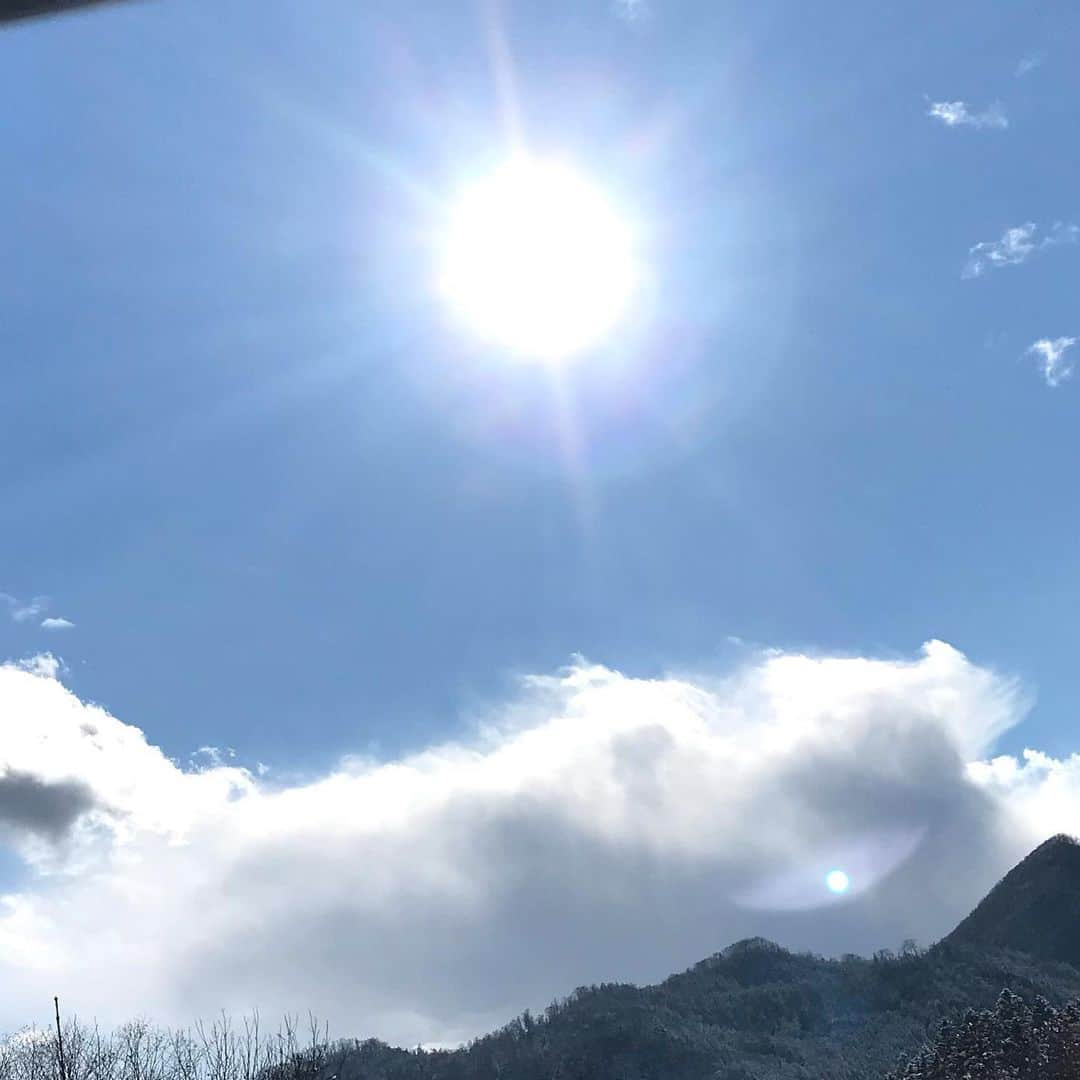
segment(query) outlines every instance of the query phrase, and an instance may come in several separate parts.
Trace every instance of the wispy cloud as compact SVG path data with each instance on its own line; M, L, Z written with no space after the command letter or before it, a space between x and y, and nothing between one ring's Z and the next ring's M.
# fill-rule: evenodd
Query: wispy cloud
M1041 237L1039 226L1032 222L1006 229L999 240L976 243L969 251L969 258L961 275L965 278L979 277L987 270L1022 263L1039 251L1052 247L1076 243L1080 236L1080 226L1071 223L1055 222Z
M1024 55L1018 63L1015 72L1015 76L1019 78L1025 76L1039 67L1043 64L1046 58L1046 52L1040 50L1030 52Z
M76 624L67 618L60 616L48 616L47 613L51 605L49 598L44 596L35 597L29 601L21 601L11 594L0 592L0 612L6 609L9 616L14 622L22 624L37 622L40 628L46 631L61 631L73 629Z
M1008 120L1000 106L995 104L979 112L973 112L965 102L961 101L931 103L927 115L942 122L946 127L967 126L979 129L1003 129L1008 127Z
M1038 358L1041 370L1048 385L1055 388L1073 375L1075 364L1071 357L1066 355L1078 342L1079 338L1062 336L1054 339L1044 338L1033 343L1026 351L1026 355L1032 355Z
M0 593L0 605L7 610L8 614L12 620L18 623L24 623L35 619L47 609L48 601L46 597L36 597L29 601L24 602L9 594Z
M51 653L43 652L23 659L16 662L11 666L21 671L47 679L58 679L66 670L62 661Z
M612 0L612 8L619 17L630 23L642 23L651 16L651 7L648 0Z

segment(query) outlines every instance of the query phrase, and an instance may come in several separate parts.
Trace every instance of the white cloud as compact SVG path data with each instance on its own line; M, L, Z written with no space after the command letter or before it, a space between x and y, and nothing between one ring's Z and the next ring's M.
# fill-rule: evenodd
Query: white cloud
M927 115L940 121L947 127L968 126L978 129L1003 129L1008 127L1008 120L1000 106L995 104L979 112L973 112L965 102L961 101L931 103Z
M46 616L51 605L48 597L38 596L29 601L21 601L12 595L0 592L0 610L6 609L11 619L17 623L24 624L32 621L37 622L41 629L48 631L61 631L75 628L75 623L67 618L58 616Z
M1026 355L1033 355L1038 358L1043 375L1049 386L1056 387L1072 376L1075 364L1066 354L1079 340L1075 337L1059 337L1055 339L1044 338L1033 343L1026 351Z
M1024 55L1018 63L1015 72L1016 77L1023 77L1036 69L1042 65L1047 57L1045 51L1033 51Z
M1052 832L1077 826L1080 765L1037 756L1020 763L989 756L999 735L1023 719L1027 700L1015 682L972 663L949 645L932 641L913 661L757 653L725 677L638 679L582 662L556 675L525 679L518 699L492 711L471 737L386 763L350 758L311 782L276 785L204 748L195 768L181 769L132 726L77 698L58 681L55 660L0 666L0 715L20 720L0 727L0 826L32 868L20 890L0 899L1 1029L17 1027L60 985L73 1009L107 1023L138 1012L176 1023L221 1009L316 1010L341 1035L375 1034L408 1044L461 1039L591 980L658 978L744 936L761 933L792 946L839 952L934 938L948 929L1011 862ZM851 895L838 899L825 888L824 874L838 867L851 876Z
M213 769L226 764L226 759L234 760L237 752L232 748L223 748L207 745L198 748L189 755L192 770Z
M1039 251L1052 247L1076 243L1080 236L1080 226L1071 223L1055 222L1043 235L1039 236L1039 226L1032 222L1006 229L999 241L979 242L970 249L969 258L963 272L963 277L970 278L981 276L986 270L1022 263Z
M1063 759L1056 759L1037 750L1025 749L1019 757L1001 756L969 765L969 775L983 790L993 794L1000 802L1009 804L1021 819L1051 823L1056 830L1080 837L1080 754L1074 753Z
M64 672L64 666L61 660L52 654L45 652L18 661L11 665L29 673L49 678L56 679Z

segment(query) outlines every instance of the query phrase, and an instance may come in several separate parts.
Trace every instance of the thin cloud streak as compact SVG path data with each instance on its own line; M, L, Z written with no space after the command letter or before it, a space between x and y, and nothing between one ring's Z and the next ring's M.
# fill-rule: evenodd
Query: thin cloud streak
M973 112L965 102L961 101L931 103L927 115L942 122L947 127L969 126L978 129L1006 129L1009 124L1008 120L1000 106L995 104L980 112Z
M989 269L997 269L1026 262L1033 255L1048 248L1074 244L1080 239L1080 226L1071 223L1055 222L1040 238L1038 225L1032 221L1006 229L999 240L980 242L971 248L962 275L966 279L980 277Z
M1025 54L1018 63L1015 72L1017 78L1023 77L1042 66L1046 58L1046 51L1036 51Z

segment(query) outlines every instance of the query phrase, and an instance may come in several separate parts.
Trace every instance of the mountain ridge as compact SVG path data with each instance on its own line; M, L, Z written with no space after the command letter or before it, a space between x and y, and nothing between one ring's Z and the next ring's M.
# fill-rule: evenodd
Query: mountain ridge
M1080 969L1080 840L1060 832L1039 845L1005 875L942 942L985 948L1005 948L1053 960L1063 961Z
M1080 844L1061 834L1046 841L1012 869L957 928L930 949L881 950L871 959L849 956L837 960L788 950L764 938L746 938L653 986L606 984L580 988L535 1016L527 1011L500 1029L457 1049L416 1052L393 1048L373 1039L345 1044L333 1067L336 1080L663 1080L872 1080L904 1064L931 1036L941 1021L970 1009L991 1009L1004 987L1028 1001L1041 997L1056 1005L1080 997L1080 966L1059 962L1050 954L1055 942L1069 938L1072 896L1080 893ZM1050 940L1034 953L1011 947L1016 940L1034 941L1040 931Z

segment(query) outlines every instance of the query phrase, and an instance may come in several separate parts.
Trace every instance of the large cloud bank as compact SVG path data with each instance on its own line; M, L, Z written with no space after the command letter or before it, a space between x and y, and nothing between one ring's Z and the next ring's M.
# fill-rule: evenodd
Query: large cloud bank
M0 1027L38 1020L57 991L80 1015L110 1022L138 1013L181 1024L220 1010L316 1011L337 1034L368 1035L409 1043L463 1039L588 981L656 979L750 934L833 954L896 945L909 936L926 943L947 930L1011 862L1054 831L1080 831L1080 759L991 757L996 737L1022 719L1027 704L1017 685L935 641L910 661L762 653L726 677L638 679L582 662L556 675L531 679L470 738L387 763L346 758L330 775L288 787L211 758L201 770L181 769L132 726L69 693L51 659L0 666L0 841L14 848L31 868L19 892L0 898ZM839 867L852 878L847 896L829 895L824 875Z

